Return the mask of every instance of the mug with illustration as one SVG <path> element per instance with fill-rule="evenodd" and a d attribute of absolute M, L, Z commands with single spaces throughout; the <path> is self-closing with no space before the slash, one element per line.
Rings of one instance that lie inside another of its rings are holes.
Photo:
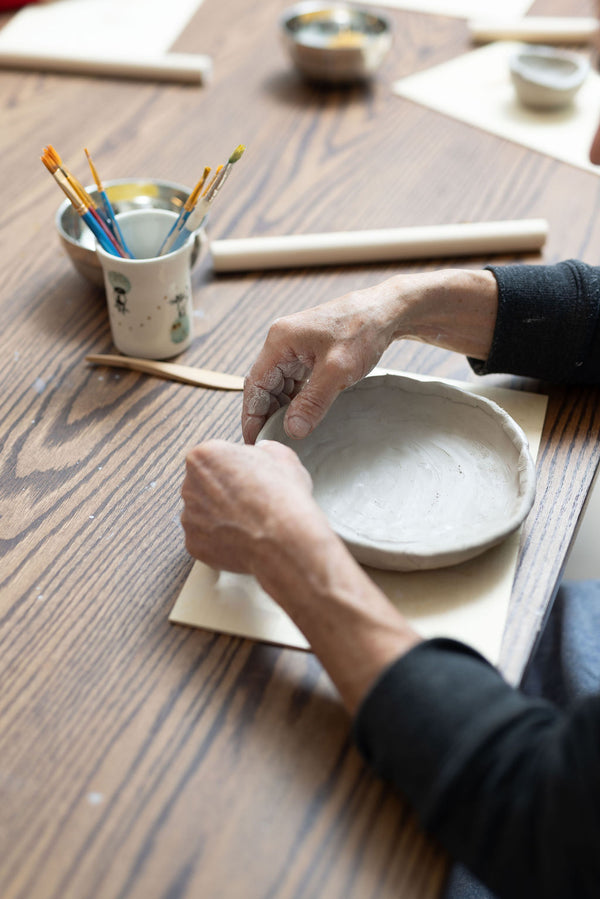
<path fill-rule="evenodd" d="M 176 219 L 176 214 L 166 210 L 153 209 L 128 211 L 117 217 L 127 244 L 136 258 L 123 258 L 112 255 L 99 246 L 96 251 L 102 266 L 112 337 L 116 348 L 126 355 L 155 359 L 170 358 L 190 346 L 193 335 L 193 318 L 191 272 L 191 258 L 194 242 L 193 235 L 177 250 L 161 256 L 157 255 L 161 243 Z"/>

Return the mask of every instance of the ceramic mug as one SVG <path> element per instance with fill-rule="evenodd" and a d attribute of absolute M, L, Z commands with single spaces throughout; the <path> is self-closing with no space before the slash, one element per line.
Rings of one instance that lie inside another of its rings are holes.
<path fill-rule="evenodd" d="M 193 337 L 193 318 L 191 272 L 191 258 L 194 242 L 193 234 L 180 249 L 162 256 L 156 255 L 164 239 L 177 217 L 177 213 L 159 209 L 125 211 L 117 217 L 126 243 L 135 258 L 131 259 L 111 255 L 97 245 L 96 252 L 102 267 L 113 342 L 119 351 L 126 355 L 152 359 L 169 358 L 181 352 L 189 346 Z"/>

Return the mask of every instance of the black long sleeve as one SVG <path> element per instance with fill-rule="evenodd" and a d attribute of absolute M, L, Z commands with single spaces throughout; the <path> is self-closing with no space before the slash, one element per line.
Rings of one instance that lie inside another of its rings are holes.
<path fill-rule="evenodd" d="M 483 658 L 464 645 L 447 639 L 423 642 L 388 668 L 364 701 L 354 721 L 357 746 L 377 773 L 397 786 L 413 804 L 424 826 L 447 848 L 455 860 L 461 861 L 501 898 L 514 899 L 597 899 L 600 889 L 600 697 L 583 700 L 566 714 L 548 702 L 528 698 L 509 686 Z"/>
<path fill-rule="evenodd" d="M 455 641 L 435 640 L 422 643 L 390 666 L 366 697 L 355 719 L 355 737 L 361 752 L 378 773 L 398 786 L 413 804 L 425 827 L 501 899 L 596 899 L 600 893 L 600 696 L 587 697 L 565 712 L 546 701 L 529 698 L 510 686 L 478 653 Z M 553 266 L 491 266 L 499 287 L 499 307 L 491 351 L 487 361 L 468 360 L 477 373 L 510 373 L 564 383 L 600 383 L 600 269 L 572 260 Z"/>
<path fill-rule="evenodd" d="M 600 269 L 574 260 L 570 260 L 553 266 L 488 266 L 495 276 L 498 286 L 498 314 L 490 353 L 487 361 L 469 360 L 477 374 L 508 373 L 537 378 L 558 383 L 600 383 Z"/>

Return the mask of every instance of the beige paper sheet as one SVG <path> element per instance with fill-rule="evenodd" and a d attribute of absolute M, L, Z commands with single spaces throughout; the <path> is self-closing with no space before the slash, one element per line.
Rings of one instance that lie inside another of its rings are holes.
<path fill-rule="evenodd" d="M 379 7 L 389 7 L 398 9 L 437 14 L 443 16 L 465 18 L 496 15 L 498 11 L 498 5 L 497 0 L 363 0 L 367 5 L 371 4 Z M 502 0 L 501 11 L 504 16 L 518 17 L 524 15 L 531 6 L 534 0 Z"/>
<path fill-rule="evenodd" d="M 423 637 L 445 636 L 462 640 L 477 649 L 493 663 L 497 662 L 515 572 L 519 543 L 518 531 L 502 543 L 482 555 L 463 564 L 433 571 L 404 573 L 366 570 L 388 597 L 406 616 Z M 309 649 L 307 641 L 287 616 L 262 590 L 253 577 L 216 571 L 196 562 L 168 618 L 171 622 L 240 636 L 299 649 Z M 547 396 L 477 384 L 451 381 L 462 388 L 487 397 L 498 403 L 519 423 L 527 436 L 533 458 L 537 455 L 547 404 Z M 426 376 L 412 375 L 426 380 Z"/>
<path fill-rule="evenodd" d="M 395 83 L 394 92 L 403 97 L 557 159 L 589 171 L 600 172 L 599 168 L 589 163 L 588 152 L 599 120 L 600 74 L 591 71 L 570 108 L 556 111 L 530 111 L 518 102 L 510 77 L 509 58 L 521 45 L 514 42 L 496 42 L 473 51 L 441 65 L 405 78 Z"/>
<path fill-rule="evenodd" d="M 81 56 L 131 59 L 158 56 L 168 50 L 201 4 L 201 0 L 90 0 L 53 0 L 53 2 L 24 8 L 14 15 L 0 32 L 0 50 L 32 53 L 37 52 Z"/>

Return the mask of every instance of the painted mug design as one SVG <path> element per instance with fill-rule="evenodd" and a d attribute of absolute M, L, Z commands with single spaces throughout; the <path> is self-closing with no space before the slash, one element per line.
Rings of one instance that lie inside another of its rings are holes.
<path fill-rule="evenodd" d="M 190 334 L 190 321 L 186 311 L 186 307 L 188 298 L 187 293 L 178 293 L 174 298 L 168 301 L 171 305 L 176 306 L 177 316 L 170 328 L 170 337 L 172 342 L 178 344 L 183 342 Z M 128 278 L 120 273 L 110 270 L 108 277 L 113 290 L 114 308 L 123 316 L 131 311 L 127 308 L 128 295 L 131 288 L 131 284 Z"/>
<path fill-rule="evenodd" d="M 129 311 L 127 308 L 128 293 L 131 289 L 131 283 L 125 276 L 120 273 L 111 270 L 108 275 L 109 280 L 113 289 L 114 297 L 114 304 L 117 311 L 125 316 Z"/>
<path fill-rule="evenodd" d="M 177 317 L 171 326 L 170 336 L 173 343 L 181 343 L 187 338 L 190 332 L 190 324 L 189 317 L 184 310 L 188 299 L 186 293 L 179 293 L 172 299 L 168 301 L 172 305 L 176 305 L 177 309 Z"/>

